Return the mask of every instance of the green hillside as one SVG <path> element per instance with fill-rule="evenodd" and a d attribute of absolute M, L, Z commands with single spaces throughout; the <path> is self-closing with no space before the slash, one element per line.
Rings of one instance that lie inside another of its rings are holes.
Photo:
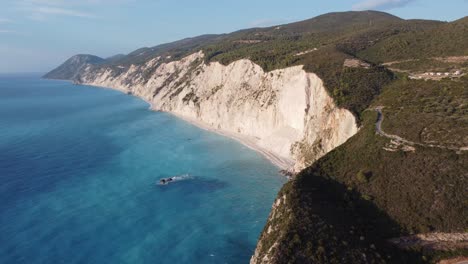
<path fill-rule="evenodd" d="M 288 205 L 281 208 L 281 218 L 268 222 L 261 239 L 267 249 L 280 240 L 278 247 L 268 254 L 277 263 L 420 263 L 433 262 L 451 256 L 468 254 L 467 249 L 431 250 L 416 246 L 406 251 L 395 248 L 387 241 L 392 238 L 414 234 L 432 232 L 464 232 L 468 226 L 467 189 L 468 153 L 444 148 L 449 147 L 459 148 L 468 144 L 466 134 L 468 126 L 467 89 L 468 79 L 459 82 L 447 81 L 442 83 L 427 81 L 411 81 L 399 80 L 384 88 L 380 96 L 373 102 L 373 106 L 385 106 L 383 113 L 385 117 L 382 127 L 385 132 L 393 133 L 426 145 L 415 145 L 414 151 L 398 147 L 391 147 L 391 139 L 376 134 L 377 111 L 369 110 L 363 112 L 363 123 L 359 133 L 300 173 L 294 180 L 285 185 L 278 196 L 288 201 Z M 442 147 L 430 147 L 430 144 L 412 134 L 428 128 L 431 135 L 430 142 L 438 142 Z M 271 227 L 282 231 L 275 233 L 265 232 Z M 430 132 L 445 131 L 445 134 Z"/>
<path fill-rule="evenodd" d="M 465 232 L 468 228 L 467 188 L 468 170 L 468 79 L 465 74 L 468 70 L 468 17 L 452 22 L 424 20 L 404 20 L 389 14 L 373 11 L 325 14 L 305 21 L 271 27 L 247 29 L 220 35 L 205 35 L 148 48 L 143 48 L 112 60 L 68 62 L 45 76 L 50 78 L 73 79 L 83 66 L 91 64 L 95 67 L 112 67 L 118 73 L 133 64 L 141 64 L 157 57 L 166 62 L 179 59 L 191 53 L 203 50 L 206 63 L 219 62 L 226 65 L 238 59 L 250 59 L 267 71 L 303 64 L 305 71 L 317 74 L 323 81 L 328 92 L 339 106 L 350 110 L 355 116 L 360 128 L 359 132 L 345 143 L 329 153 L 298 174 L 296 178 L 285 185 L 278 197 L 286 197 L 287 203 L 278 209 L 278 217 L 269 221 L 260 239 L 262 246 L 260 258 L 267 257 L 274 263 L 425 263 L 456 255 L 468 255 L 467 249 L 451 244 L 443 248 L 412 247 L 403 250 L 390 244 L 389 239 L 402 236 L 430 232 Z M 423 73 L 439 71 L 440 77 L 434 78 Z M 148 69 L 142 75 L 146 79 L 153 71 Z M 272 226 L 277 232 L 268 232 Z"/>
<path fill-rule="evenodd" d="M 269 71 L 295 65 L 304 65 L 304 70 L 316 73 L 323 79 L 330 94 L 339 105 L 350 110 L 359 118 L 360 113 L 379 92 L 378 87 L 392 79 L 391 74 L 377 65 L 382 62 L 412 58 L 422 59 L 437 56 L 460 55 L 468 54 L 468 32 L 466 18 L 450 23 L 426 20 L 404 20 L 386 13 L 374 11 L 364 11 L 360 12 L 352 12 L 330 13 L 307 20 L 273 27 L 246 29 L 227 34 L 215 35 L 204 35 L 185 39 L 149 48 L 141 48 L 127 55 L 107 60 L 101 63 L 106 67 L 112 67 L 118 72 L 133 64 L 141 64 L 158 57 L 165 61 L 177 60 L 191 53 L 204 50 L 206 63 L 217 61 L 226 65 L 238 59 L 248 58 L 262 67 L 265 71 Z M 355 58 L 370 62 L 371 66 L 369 70 L 347 69 L 343 66 L 345 59 Z M 67 75 L 60 79 L 66 79 L 71 76 Z"/>
<path fill-rule="evenodd" d="M 410 59 L 416 59 L 462 55 L 468 55 L 468 17 L 465 18 L 438 26 L 430 30 L 412 32 L 408 32 L 392 36 L 379 42 L 365 50 L 358 52 L 357 56 L 372 62 L 379 63 L 391 61 Z"/>

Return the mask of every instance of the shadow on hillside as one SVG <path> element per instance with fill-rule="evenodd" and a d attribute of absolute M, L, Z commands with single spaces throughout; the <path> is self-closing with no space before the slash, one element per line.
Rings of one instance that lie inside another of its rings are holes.
<path fill-rule="evenodd" d="M 279 247 L 282 253 L 281 258 L 293 260 L 294 263 L 418 263 L 422 261 L 419 255 L 413 252 L 401 251 L 386 241 L 387 239 L 400 236 L 402 232 L 398 224 L 391 219 L 387 214 L 376 207 L 368 197 L 363 197 L 357 192 L 333 180 L 317 176 L 309 170 L 307 174 L 303 173 L 298 176 L 295 181 L 287 184 L 282 192 L 286 192 L 289 198 L 289 203 L 292 207 L 293 222 L 289 227 L 283 244 Z"/>

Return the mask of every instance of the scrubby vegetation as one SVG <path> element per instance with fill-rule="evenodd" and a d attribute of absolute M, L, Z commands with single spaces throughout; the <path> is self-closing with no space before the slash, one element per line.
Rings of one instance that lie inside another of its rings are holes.
<path fill-rule="evenodd" d="M 278 197 L 285 195 L 288 202 L 289 215 L 282 216 L 287 222 L 268 223 L 277 226 L 282 232 L 267 234 L 263 233 L 262 243 L 273 243 L 281 235 L 283 243 L 271 254 L 280 263 L 422 263 L 460 252 L 406 251 L 398 249 L 388 243 L 388 239 L 404 235 L 436 231 L 464 231 L 467 226 L 468 213 L 465 209 L 466 189 L 466 180 L 463 175 L 467 172 L 468 157 L 467 153 L 457 154 L 453 151 L 424 148 L 419 148 L 414 152 L 388 152 L 382 148 L 390 140 L 375 134 L 374 124 L 377 117 L 375 112 L 365 111 L 363 129 L 346 143 L 329 153 L 297 176 L 295 180 L 286 185 Z"/>
<path fill-rule="evenodd" d="M 316 73 L 324 82 L 325 86 L 329 93 L 334 99 L 336 104 L 351 111 L 357 118 L 360 122 L 360 113 L 367 108 L 376 95 L 380 93 L 381 87 L 387 84 L 393 80 L 393 74 L 383 67 L 374 66 L 369 68 L 349 68 L 343 67 L 344 57 L 338 53 L 334 52 L 325 52 L 318 56 L 304 58 L 304 63 L 317 57 L 321 58 L 323 55 L 323 60 L 315 61 L 315 63 L 307 63 L 304 68 L 309 71 Z"/>
<path fill-rule="evenodd" d="M 289 183 L 284 186 L 278 197 L 286 197 L 288 211 L 279 209 L 276 213 L 281 213 L 281 217 L 276 221 L 269 221 L 267 228 L 274 227 L 280 231 L 267 234 L 265 230 L 261 238 L 263 254 L 272 247 L 272 251 L 268 254 L 274 263 L 418 263 L 422 262 L 418 253 L 401 251 L 387 244 L 383 238 L 397 236 L 400 232 L 398 224 L 394 222 L 382 211 L 377 208 L 372 202 L 362 198 L 360 193 L 345 186 L 334 180 L 325 178 L 320 175 L 310 175 L 302 178 L 305 182 L 297 180 Z M 274 246 L 278 239 L 281 235 L 280 242 Z"/>
<path fill-rule="evenodd" d="M 388 151 L 384 149 L 390 140 L 375 133 L 376 112 L 365 109 L 369 106 L 384 106 L 385 121 L 382 126 L 385 131 L 416 142 L 460 148 L 468 145 L 466 134 L 468 127 L 468 109 L 467 78 L 437 81 L 423 81 L 409 80 L 405 74 L 392 75 L 385 69 L 374 66 L 369 69 L 361 68 L 342 68 L 342 62 L 347 58 L 353 57 L 372 63 L 378 63 L 396 60 L 411 60 L 390 66 L 409 71 L 424 71 L 432 69 L 454 69 L 463 67 L 463 63 L 449 63 L 433 58 L 451 55 L 467 55 L 466 28 L 458 28 L 460 23 L 466 23 L 466 19 L 450 24 L 432 24 L 417 34 L 413 32 L 386 37 L 368 46 L 370 42 L 366 41 L 375 31 L 365 38 L 358 36 L 334 47 L 322 48 L 320 53 L 303 56 L 300 61 L 307 71 L 315 72 L 323 79 L 329 92 L 339 105 L 349 109 L 363 121 L 360 132 L 343 145 L 329 153 L 298 175 L 294 181 L 286 185 L 278 197 L 285 195 L 288 200 L 286 222 L 270 223 L 283 232 L 263 233 L 260 241 L 267 244 L 280 241 L 268 255 L 277 263 L 419 263 L 434 262 L 453 255 L 466 255 L 468 250 L 430 251 L 419 247 L 404 251 L 389 244 L 388 239 L 410 234 L 430 232 L 464 232 L 468 226 L 468 213 L 466 209 L 468 158 L 468 153 L 452 150 L 417 146 L 415 152 L 402 150 Z M 457 35 L 454 46 L 449 40 L 453 34 Z"/>
<path fill-rule="evenodd" d="M 305 54 L 291 64 L 303 64 L 305 70 L 319 75 L 337 104 L 350 110 L 362 121 L 360 132 L 346 143 L 328 154 L 300 173 L 294 181 L 285 186 L 278 197 L 286 194 L 288 205 L 283 217 L 286 221 L 273 223 L 281 232 L 263 233 L 261 239 L 267 250 L 277 241 L 277 245 L 268 255 L 278 263 L 418 263 L 433 262 L 452 255 L 465 255 L 467 250 L 437 251 L 415 248 L 411 251 L 404 251 L 389 244 L 388 239 L 410 234 L 438 231 L 466 231 L 468 215 L 465 204 L 468 165 L 468 153 L 436 148 L 417 147 L 415 152 L 406 152 L 399 150 L 392 152 L 383 149 L 391 140 L 375 134 L 376 113 L 369 106 L 385 105 L 383 129 L 387 132 L 398 135 L 413 141 L 460 148 L 467 145 L 466 131 L 468 127 L 466 78 L 439 81 L 410 81 L 405 74 L 394 74 L 375 64 L 396 60 L 412 60 L 389 66 L 408 71 L 451 70 L 463 68 L 463 63 L 449 63 L 433 58 L 451 55 L 467 56 L 466 43 L 458 43 L 457 39 L 467 39 L 466 30 L 458 29 L 440 34 L 454 25 L 429 21 L 418 21 L 414 32 L 410 29 L 405 33 L 374 29 L 348 37 L 333 45 L 313 45 L 319 48 L 319 52 Z M 360 59 L 372 63 L 370 68 L 344 68 L 343 61 L 350 58 Z M 413 36 L 417 32 L 418 46 L 433 41 L 433 44 L 413 52 L 413 44 L 400 44 L 408 36 Z M 449 40 L 453 34 L 457 34 L 455 46 Z"/>
<path fill-rule="evenodd" d="M 430 30 L 403 33 L 392 36 L 381 41 L 365 50 L 359 52 L 358 56 L 375 63 L 409 59 L 424 58 L 429 58 L 437 56 L 453 56 L 463 54 L 468 54 L 468 17 L 449 23 L 438 26 Z"/>
<path fill-rule="evenodd" d="M 468 78 L 462 78 L 458 80 L 427 81 L 407 80 L 403 79 L 388 86 L 373 105 L 382 105 L 386 107 L 383 110 L 385 117 L 382 127 L 387 133 L 395 134 L 415 142 L 442 145 L 457 148 L 468 146 L 468 136 L 467 132 L 468 124 Z"/>
<path fill-rule="evenodd" d="M 307 185 L 307 175 L 313 175 L 333 179 L 361 193 L 372 197 L 372 201 L 382 210 L 386 212 L 409 233 L 415 232 L 442 231 L 463 231 L 467 224 L 467 211 L 463 213 L 465 188 L 465 180 L 462 175 L 467 172 L 467 153 L 458 154 L 454 151 L 418 147 L 415 152 L 390 152 L 382 149 L 390 140 L 375 134 L 374 125 L 376 118 L 375 113 L 365 112 L 365 124 L 362 130 L 348 142 L 330 153 L 302 173 L 298 180 Z M 364 171 L 373 176 L 365 180 L 355 176 Z M 450 187 L 450 192 L 443 190 Z"/>
<path fill-rule="evenodd" d="M 226 65 L 238 59 L 250 59 L 267 71 L 302 64 L 305 71 L 317 74 L 323 81 L 328 92 L 339 106 L 348 109 L 356 116 L 362 129 L 346 143 L 324 156 L 299 174 L 295 179 L 284 186 L 278 197 L 286 197 L 286 204 L 277 208 L 278 217 L 271 218 L 261 237 L 261 256 L 267 254 L 276 263 L 415 263 L 433 261 L 445 256 L 467 254 L 463 251 L 430 252 L 416 248 L 412 251 L 402 251 L 388 244 L 387 239 L 409 234 L 436 231 L 466 231 L 468 227 L 467 190 L 468 155 L 466 151 L 456 151 L 468 145 L 468 82 L 466 77 L 437 81 L 409 80 L 409 72 L 450 71 L 467 67 L 466 61 L 453 62 L 440 58 L 450 56 L 468 56 L 468 17 L 450 23 L 424 20 L 404 20 L 382 12 L 367 11 L 328 14 L 304 21 L 272 27 L 248 29 L 222 35 L 206 35 L 148 48 L 140 49 L 126 56 L 102 62 L 93 67 L 110 67 L 118 71 L 132 64 L 142 64 L 159 57 L 159 63 L 177 60 L 191 53 L 201 50 L 205 53 L 205 63 L 218 62 Z M 384 149 L 391 140 L 375 133 L 376 112 L 371 108 L 383 105 L 384 121 L 381 128 L 387 132 L 421 144 L 441 145 L 457 149 L 453 150 L 416 145 L 414 151 Z M 305 153 L 315 153 L 315 145 L 296 145 Z M 194 93 L 188 93 L 182 101 L 197 101 Z M 358 60 L 357 66 L 344 66 L 347 59 Z M 152 74 L 151 69 L 141 75 L 145 79 Z M 213 96 L 217 91 L 218 87 L 213 87 Z M 174 76 L 168 76 L 168 80 L 173 81 Z"/>

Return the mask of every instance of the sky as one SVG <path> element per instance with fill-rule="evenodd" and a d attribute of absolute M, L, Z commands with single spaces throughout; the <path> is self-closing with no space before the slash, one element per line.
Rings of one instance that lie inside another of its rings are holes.
<path fill-rule="evenodd" d="M 210 33 L 227 33 L 244 28 L 269 26 L 307 19 L 324 13 L 354 10 L 378 10 L 387 12 L 406 19 L 416 18 L 452 21 L 468 15 L 468 0 L 291 0 L 107 0 L 0 0 L 0 73 L 25 72 L 46 72 L 57 66 L 70 57 L 76 54 L 91 54 L 103 57 L 128 53 L 139 48 L 151 46 L 193 36 Z"/>

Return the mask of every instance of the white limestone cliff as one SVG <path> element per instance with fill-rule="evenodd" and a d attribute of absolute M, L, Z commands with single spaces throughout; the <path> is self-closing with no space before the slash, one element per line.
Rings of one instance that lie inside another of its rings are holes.
<path fill-rule="evenodd" d="M 226 66 L 216 62 L 204 64 L 202 51 L 176 61 L 165 63 L 160 58 L 156 58 L 141 66 L 111 68 L 102 67 L 96 68 L 89 66 L 81 73 L 78 82 L 86 84 L 113 88 L 138 96 L 151 103 L 153 109 L 172 113 L 206 128 L 210 128 L 240 140 L 263 153 L 279 166 L 298 171 L 344 142 L 358 131 L 354 116 L 347 110 L 338 108 L 327 93 L 321 80 L 315 74 L 305 72 L 300 65 L 264 73 L 261 67 L 246 59 L 236 61 Z"/>

